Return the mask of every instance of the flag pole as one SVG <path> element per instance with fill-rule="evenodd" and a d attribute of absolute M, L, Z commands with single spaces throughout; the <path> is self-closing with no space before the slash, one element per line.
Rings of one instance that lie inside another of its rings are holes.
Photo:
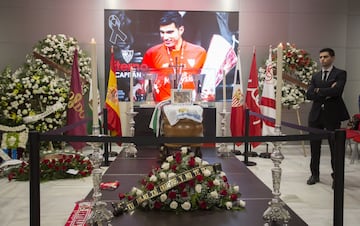
<path fill-rule="evenodd" d="M 272 61 L 272 47 L 270 44 L 269 48 L 269 52 L 268 61 L 266 65 L 266 77 L 264 82 L 262 96 L 261 98 L 263 98 L 265 92 L 265 88 L 267 80 L 271 75 L 271 79 L 270 80 L 272 84 L 272 90 L 268 90 L 270 91 L 273 91 L 273 76 L 271 61 Z M 272 153 L 268 152 L 269 145 L 270 144 L 266 143 L 266 152 L 263 152 L 259 154 L 259 157 L 264 158 L 270 158 Z M 266 125 L 267 128 L 271 128 L 271 134 L 274 130 L 274 127 L 269 127 L 268 124 L 267 126 L 263 120 L 263 136 L 264 134 L 264 126 Z M 265 111 L 261 113 L 265 115 Z M 272 92 L 272 96 L 273 95 L 275 94 Z M 267 65 L 270 64 L 270 67 Z M 268 107 L 272 107 L 270 106 L 265 106 Z M 267 98 L 269 98 L 268 96 Z M 273 135 L 272 133 L 271 135 Z"/>

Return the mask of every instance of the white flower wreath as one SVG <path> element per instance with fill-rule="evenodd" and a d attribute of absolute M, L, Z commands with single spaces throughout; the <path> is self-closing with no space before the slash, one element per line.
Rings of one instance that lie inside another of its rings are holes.
<path fill-rule="evenodd" d="M 35 58 L 32 54 L 26 56 L 26 62 L 14 72 L 8 67 L 3 71 L 0 77 L 0 87 L 2 91 L 0 97 L 0 124 L 8 126 L 15 126 L 24 124 L 24 117 L 29 117 L 43 113 L 50 106 L 57 104 L 67 105 L 70 82 L 70 75 L 62 76 L 59 70 L 45 63 L 40 59 Z M 91 59 L 85 55 L 78 45 L 77 41 L 73 38 L 62 34 L 57 35 L 47 35 L 47 37 L 36 44 L 33 51 L 37 53 L 58 65 L 66 71 L 71 71 L 74 49 L 78 48 L 80 73 L 82 82 L 83 94 L 89 90 L 89 82 L 91 78 Z M 44 132 L 64 126 L 66 119 L 66 107 L 63 108 L 43 117 L 36 121 L 26 124 L 29 129 Z"/>
<path fill-rule="evenodd" d="M 302 49 L 297 49 L 294 44 L 286 43 L 283 49 L 283 73 L 288 75 L 297 80 L 305 85 L 308 85 L 311 79 L 312 74 L 317 71 L 317 63 L 311 59 L 310 54 L 306 51 Z M 282 100 L 281 98 L 282 105 L 290 109 L 296 109 L 300 107 L 300 104 L 306 102 L 306 89 L 303 87 L 291 82 L 285 80 L 282 89 Z M 258 71 L 259 77 L 259 87 L 261 91 L 262 89 L 266 74 L 266 65 L 270 65 L 274 68 L 276 68 L 277 57 L 277 48 L 274 48 L 272 51 L 271 63 L 268 58 L 264 65 L 260 67 Z M 276 74 L 274 78 L 276 84 Z M 274 87 L 276 91 L 276 86 Z"/>

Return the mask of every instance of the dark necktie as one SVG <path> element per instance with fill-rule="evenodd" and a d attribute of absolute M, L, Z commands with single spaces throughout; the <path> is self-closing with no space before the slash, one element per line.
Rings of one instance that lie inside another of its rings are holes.
<path fill-rule="evenodd" d="M 327 80 L 328 71 L 324 71 L 323 73 L 323 77 L 322 80 L 325 81 Z"/>

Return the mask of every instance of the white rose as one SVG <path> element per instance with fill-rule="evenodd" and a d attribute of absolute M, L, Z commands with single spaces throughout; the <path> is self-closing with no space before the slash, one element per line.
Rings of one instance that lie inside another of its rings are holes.
<path fill-rule="evenodd" d="M 203 173 L 205 177 L 209 177 L 211 174 L 210 170 L 206 169 L 205 169 Z"/>
<path fill-rule="evenodd" d="M 139 196 L 143 194 L 143 191 L 139 189 L 136 190 L 136 195 Z"/>
<path fill-rule="evenodd" d="M 157 181 L 157 177 L 154 175 L 152 175 L 149 180 L 153 182 L 156 182 Z"/>
<path fill-rule="evenodd" d="M 170 163 L 171 162 L 174 160 L 173 156 L 168 156 L 166 159 L 166 161 Z"/>
<path fill-rule="evenodd" d="M 220 181 L 218 179 L 214 179 L 213 182 L 213 183 L 215 186 L 219 186 L 220 185 Z"/>
<path fill-rule="evenodd" d="M 135 187 L 134 186 L 131 190 L 131 194 L 136 194 L 136 191 L 139 190 Z"/>
<path fill-rule="evenodd" d="M 197 193 L 201 193 L 202 187 L 202 185 L 200 184 L 196 184 L 195 189 L 195 190 Z"/>
<path fill-rule="evenodd" d="M 237 185 L 232 187 L 234 188 L 233 189 L 235 193 L 238 193 L 239 191 L 239 186 Z"/>
<path fill-rule="evenodd" d="M 178 205 L 179 204 L 175 201 L 172 201 L 170 204 L 170 208 L 173 209 L 177 209 Z"/>
<path fill-rule="evenodd" d="M 166 179 L 167 175 L 166 177 L 166 173 L 162 172 L 160 172 L 159 175 L 161 179 Z"/>
<path fill-rule="evenodd" d="M 168 162 L 164 162 L 161 166 L 162 169 L 167 170 L 169 169 L 170 165 Z"/>
<path fill-rule="evenodd" d="M 217 199 L 218 199 L 219 195 L 218 195 L 217 191 L 212 191 L 210 194 L 211 197 Z"/>
<path fill-rule="evenodd" d="M 167 196 L 164 192 L 162 195 L 161 193 L 160 200 L 161 202 L 165 202 L 166 198 L 167 200 Z"/>
<path fill-rule="evenodd" d="M 187 154 L 188 150 L 188 148 L 186 147 L 181 147 L 181 152 L 183 155 Z"/>
<path fill-rule="evenodd" d="M 241 200 L 239 200 L 239 206 L 244 207 L 245 207 L 246 203 L 245 201 Z"/>
<path fill-rule="evenodd" d="M 206 161 L 203 161 L 202 164 L 203 165 L 207 165 L 210 164 Z"/>
<path fill-rule="evenodd" d="M 185 203 L 181 204 L 181 206 L 184 210 L 188 210 L 192 207 L 191 206 L 190 202 L 186 201 L 188 202 L 183 202 Z"/>
<path fill-rule="evenodd" d="M 202 163 L 202 159 L 198 157 L 195 157 L 195 162 L 200 165 Z"/>
<path fill-rule="evenodd" d="M 232 202 L 229 201 L 225 203 L 226 207 L 228 210 L 232 209 Z"/>

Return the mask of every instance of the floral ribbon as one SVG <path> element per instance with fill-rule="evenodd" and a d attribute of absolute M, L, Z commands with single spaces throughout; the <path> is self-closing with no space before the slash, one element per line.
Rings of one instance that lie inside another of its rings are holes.
<path fill-rule="evenodd" d="M 204 175 L 205 170 L 209 170 L 211 173 L 215 173 L 221 171 L 221 165 L 222 164 L 218 163 L 213 165 L 206 165 L 191 169 L 176 175 L 170 178 L 152 190 L 147 192 L 140 196 L 135 199 L 128 202 L 123 202 L 123 201 L 116 203 L 112 203 L 114 210 L 113 212 L 114 216 L 118 216 L 123 213 L 128 211 L 132 211 L 138 206 L 142 203 L 148 200 L 158 196 L 173 188 L 182 183 L 189 181 L 199 175 Z"/>
<path fill-rule="evenodd" d="M 65 107 L 59 102 L 58 102 L 53 105 L 47 107 L 46 111 L 45 111 L 42 113 L 36 115 L 24 117 L 23 120 L 25 123 L 29 123 L 37 121 L 44 118 L 49 115 Z"/>

